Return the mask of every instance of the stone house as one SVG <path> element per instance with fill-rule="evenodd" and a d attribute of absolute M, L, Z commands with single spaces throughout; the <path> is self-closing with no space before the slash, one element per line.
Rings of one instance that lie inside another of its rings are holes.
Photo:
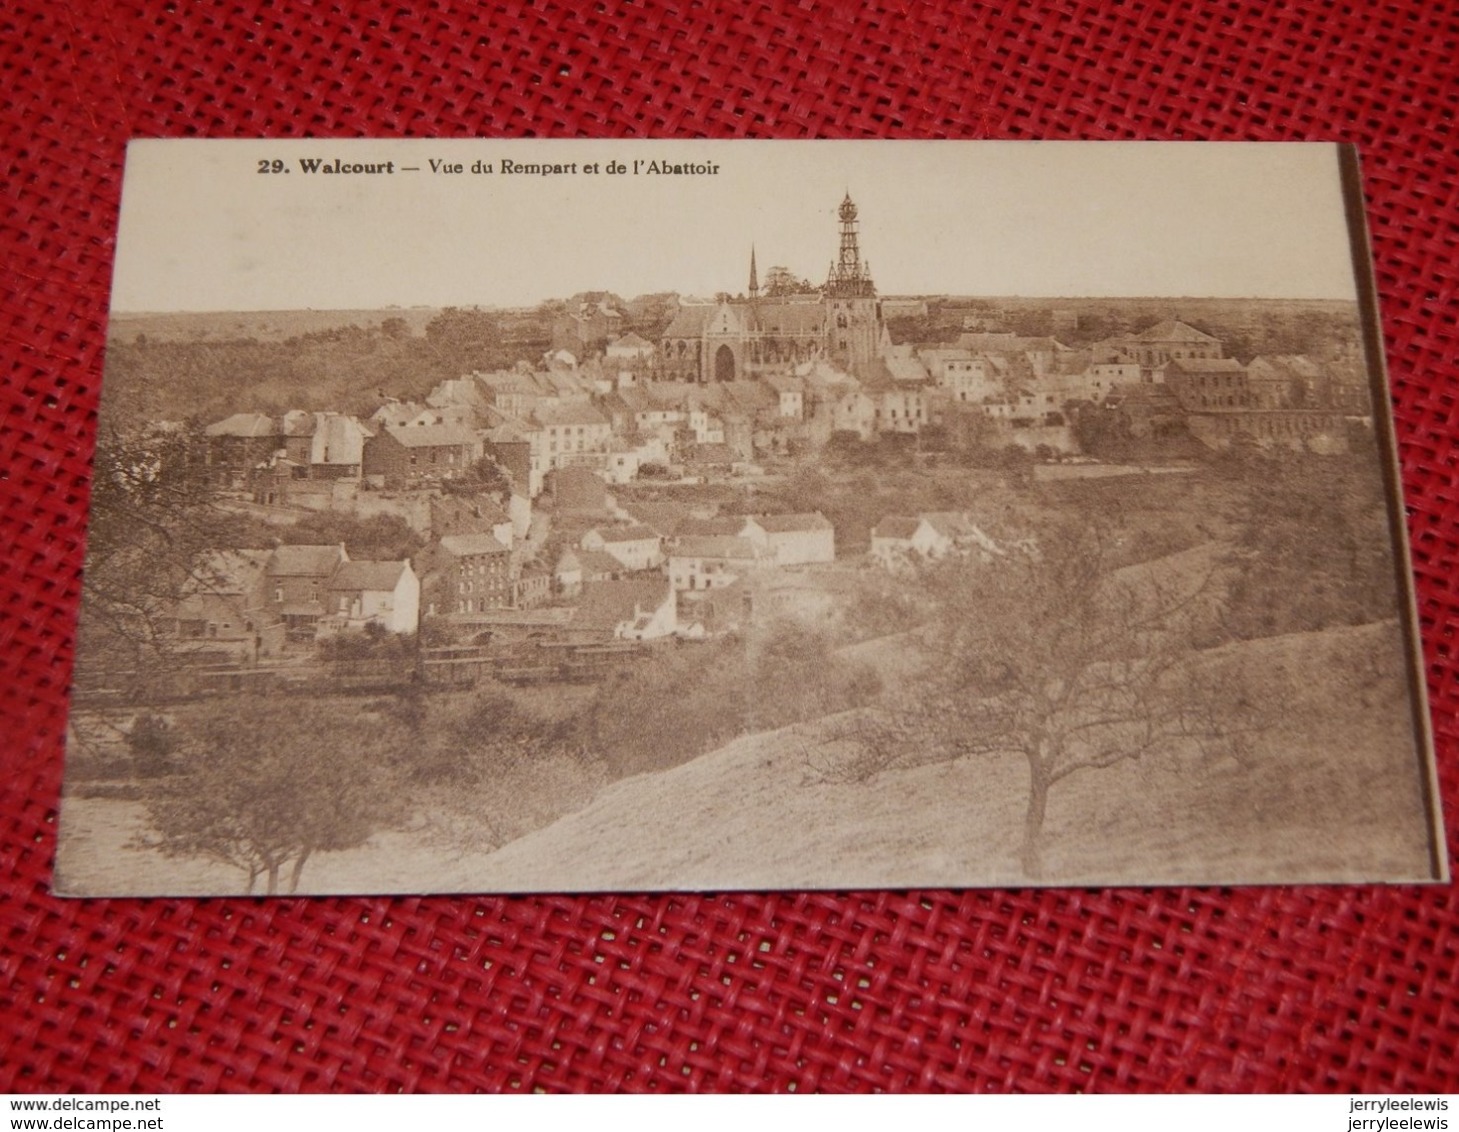
<path fill-rule="evenodd" d="M 237 413 L 206 427 L 204 431 L 206 446 L 205 458 L 209 480 L 216 486 L 229 490 L 249 489 L 252 472 L 284 447 L 284 435 L 280 422 L 269 416 L 258 413 Z"/>
<path fill-rule="evenodd" d="M 509 546 L 488 533 L 449 535 L 439 541 L 427 599 L 427 611 L 434 613 L 475 613 L 512 606 L 516 592 L 516 571 Z"/>
<path fill-rule="evenodd" d="M 349 560 L 343 545 L 281 545 L 269 555 L 265 570 L 271 610 L 284 624 L 290 639 L 313 640 L 321 618 L 327 613 L 325 602 L 329 584 L 339 567 Z"/>
<path fill-rule="evenodd" d="M 284 625 L 269 601 L 267 568 L 270 552 L 265 549 L 215 550 L 204 555 L 183 586 L 175 610 L 175 636 L 182 642 L 196 642 L 200 648 L 225 650 L 244 661 L 254 661 L 279 651 L 284 641 Z"/>
<path fill-rule="evenodd" d="M 425 425 L 400 427 L 385 425 L 364 443 L 363 472 L 367 481 L 388 489 L 410 489 L 461 476 L 478 456 L 480 449 L 474 433 L 457 425 Z"/>

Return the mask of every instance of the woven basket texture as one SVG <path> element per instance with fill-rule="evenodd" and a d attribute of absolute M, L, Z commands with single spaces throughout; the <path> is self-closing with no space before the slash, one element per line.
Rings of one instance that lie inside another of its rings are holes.
<path fill-rule="evenodd" d="M 796 1090 L 1434 1090 L 1459 1088 L 1459 903 L 1453 886 L 390 899 L 59 901 L 48 894 L 123 143 L 132 136 L 533 136 L 1352 140 L 1362 147 L 1445 800 L 1459 801 L 1459 576 L 1456 288 L 1459 284 L 1459 4 L 1392 0 L 1028 0 L 1012 3 L 647 3 L 311 4 L 11 0 L 0 14 L 0 148 L 7 166 L 0 217 L 0 501 L 0 717 L 4 722 L 0 819 L 0 1090 Z"/>

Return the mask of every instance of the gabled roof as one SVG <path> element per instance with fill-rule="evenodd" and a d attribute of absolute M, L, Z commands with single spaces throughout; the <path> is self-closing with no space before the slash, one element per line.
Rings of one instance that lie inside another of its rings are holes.
<path fill-rule="evenodd" d="M 279 424 L 271 417 L 258 413 L 237 413 L 206 427 L 205 435 L 212 436 L 255 437 L 274 437 L 282 435 Z"/>
<path fill-rule="evenodd" d="M 958 346 L 976 353 L 1005 354 L 1021 354 L 1029 352 L 1057 352 L 1069 349 L 1054 338 L 1047 336 L 1025 337 L 1009 333 L 990 333 L 969 332 L 959 335 L 957 341 Z"/>
<path fill-rule="evenodd" d="M 660 609 L 673 598 L 673 590 L 667 579 L 656 578 L 590 582 L 584 585 L 582 596 L 571 620 L 571 626 L 576 629 L 592 629 L 613 632 L 621 625 L 632 623 L 643 613 L 651 613 Z"/>
<path fill-rule="evenodd" d="M 364 439 L 374 436 L 373 431 L 354 418 L 335 413 L 318 414 L 311 449 L 311 461 L 320 464 L 354 464 L 359 462 Z"/>
<path fill-rule="evenodd" d="M 322 578 L 330 576 L 341 563 L 349 560 L 342 546 L 335 545 L 281 545 L 274 550 L 268 561 L 267 572 L 270 577 L 282 577 L 297 576 Z"/>
<path fill-rule="evenodd" d="M 1311 357 L 1304 355 L 1264 355 L 1253 358 L 1247 365 L 1248 372 L 1270 371 L 1283 378 L 1294 378 L 1309 379 L 1317 377 L 1321 372 L 1321 368 Z"/>
<path fill-rule="evenodd" d="M 511 551 L 492 535 L 482 534 L 450 535 L 442 538 L 439 545 L 443 550 L 457 557 L 484 554 L 507 554 Z"/>
<path fill-rule="evenodd" d="M 710 518 L 699 518 L 691 516 L 684 516 L 678 522 L 673 532 L 679 539 L 697 537 L 735 536 L 744 528 L 745 516 L 726 516 Z"/>
<path fill-rule="evenodd" d="M 632 502 L 624 505 L 623 509 L 635 518 L 662 536 L 669 536 L 675 533 L 679 527 L 692 514 L 687 504 L 667 502 Z"/>
<path fill-rule="evenodd" d="M 714 304 L 707 304 L 680 305 L 662 336 L 666 338 L 696 338 L 702 335 L 705 327 L 717 309 Z"/>
<path fill-rule="evenodd" d="M 470 446 L 475 444 L 475 438 L 472 432 L 462 426 L 454 425 L 399 426 L 386 425 L 383 430 L 404 446 L 409 448 L 460 446 Z"/>
<path fill-rule="evenodd" d="M 507 392 L 540 395 L 543 390 L 533 374 L 509 370 L 501 370 L 488 373 L 477 372 L 472 375 L 477 382 L 495 392 Z"/>
<path fill-rule="evenodd" d="M 777 514 L 754 516 L 754 520 L 768 533 L 786 533 L 831 530 L 834 526 L 819 512 L 806 513 Z"/>
<path fill-rule="evenodd" d="M 678 539 L 670 553 L 672 557 L 720 558 L 749 560 L 762 557 L 750 539 L 734 536 L 720 535 L 682 537 Z"/>
<path fill-rule="evenodd" d="M 553 395 L 581 396 L 585 392 L 583 379 L 574 373 L 557 370 L 550 370 L 535 375 L 545 391 Z"/>
<path fill-rule="evenodd" d="M 472 534 L 487 533 L 494 527 L 511 522 L 510 516 L 489 496 L 470 499 L 449 496 L 430 500 L 430 523 L 436 531 L 443 527 L 454 527 L 450 534 Z"/>
<path fill-rule="evenodd" d="M 594 528 L 606 544 L 620 544 L 646 540 L 657 540 L 661 537 L 657 532 L 642 524 L 634 524 L 626 526 L 606 527 Z"/>
<path fill-rule="evenodd" d="M 332 591 L 364 591 L 387 592 L 394 591 L 402 576 L 409 567 L 408 561 L 373 561 L 361 560 L 345 562 L 335 573 L 327 587 Z"/>
<path fill-rule="evenodd" d="M 627 411 L 636 413 L 652 408 L 652 400 L 648 393 L 641 387 L 637 385 L 632 385 L 619 388 L 606 396 L 605 400 L 614 404 Z"/>
<path fill-rule="evenodd" d="M 1127 340 L 1132 341 L 1157 342 L 1189 342 L 1212 343 L 1220 340 L 1179 320 L 1170 319 L 1162 321 L 1138 333 L 1128 336 Z"/>
<path fill-rule="evenodd" d="M 870 359 L 856 369 L 855 374 L 863 391 L 872 394 L 879 394 L 895 386 L 895 382 L 883 359 L 878 357 Z"/>
<path fill-rule="evenodd" d="M 817 296 L 814 300 L 802 301 L 761 301 L 752 307 L 760 330 L 769 336 L 818 334 L 824 330 L 826 317 L 825 307 Z"/>
<path fill-rule="evenodd" d="M 597 575 L 615 575 L 624 573 L 627 569 L 623 563 L 604 551 L 580 549 L 575 552 L 585 578 Z"/>
<path fill-rule="evenodd" d="M 921 361 L 908 350 L 895 349 L 883 355 L 883 363 L 895 382 L 926 382 L 930 375 Z"/>
<path fill-rule="evenodd" d="M 723 411 L 753 412 L 759 409 L 771 410 L 778 409 L 778 394 L 763 382 L 751 380 L 742 380 L 708 387 L 718 393 L 718 407 Z"/>
<path fill-rule="evenodd" d="M 615 340 L 609 343 L 609 348 L 652 349 L 652 343 L 633 331 L 629 331 Z"/>

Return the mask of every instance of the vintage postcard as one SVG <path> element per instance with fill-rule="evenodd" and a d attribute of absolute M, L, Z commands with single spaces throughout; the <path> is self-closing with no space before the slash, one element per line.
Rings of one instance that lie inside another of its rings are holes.
<path fill-rule="evenodd" d="M 1334 144 L 175 140 L 133 142 L 126 163 L 55 881 L 64 895 L 500 892 L 1041 885 L 1439 881 L 1448 877 L 1355 154 Z"/>

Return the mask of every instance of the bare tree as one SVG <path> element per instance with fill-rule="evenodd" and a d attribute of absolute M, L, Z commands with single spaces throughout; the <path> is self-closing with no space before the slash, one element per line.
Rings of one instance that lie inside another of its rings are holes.
<path fill-rule="evenodd" d="M 1015 753 L 1027 766 L 1028 786 L 1021 850 L 1022 865 L 1032 878 L 1042 874 L 1042 832 L 1052 787 L 1080 771 L 1094 771 L 1155 752 L 1188 749 L 1241 755 L 1251 734 L 1265 726 L 1252 702 L 1189 646 L 1194 632 L 1219 612 L 1221 587 L 1214 568 L 1188 560 L 1164 560 L 1111 570 L 1117 536 L 1096 526 L 1043 539 L 1037 552 L 1022 552 L 991 562 L 963 559 L 945 564 L 922 579 L 937 615 L 920 632 L 925 661 L 899 699 L 847 720 L 835 738 L 853 743 L 852 763 L 868 774 L 912 760 L 921 762 Z"/>
<path fill-rule="evenodd" d="M 166 668 L 176 654 L 176 606 L 189 588 L 206 590 L 214 580 L 207 576 L 206 551 L 226 544 L 221 532 L 229 517 L 214 505 L 215 492 L 207 482 L 200 434 L 192 428 L 151 428 L 124 432 L 104 423 L 97 441 L 80 629 L 82 665 L 142 675 Z M 86 684 L 89 673 L 81 667 L 77 683 Z"/>

